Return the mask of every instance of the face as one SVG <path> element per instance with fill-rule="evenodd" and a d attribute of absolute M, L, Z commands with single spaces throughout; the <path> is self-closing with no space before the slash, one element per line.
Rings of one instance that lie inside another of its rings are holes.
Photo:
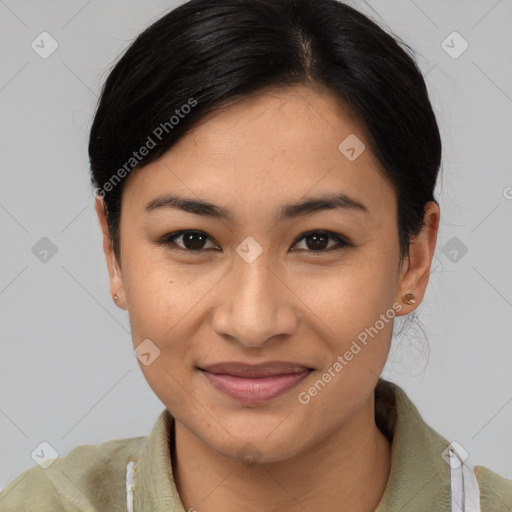
<path fill-rule="evenodd" d="M 159 160 L 131 173 L 124 186 L 120 229 L 122 265 L 117 264 L 108 248 L 104 219 L 97 208 L 104 231 L 112 292 L 121 296 L 117 304 L 129 311 L 134 346 L 146 354 L 139 364 L 150 386 L 179 423 L 212 450 L 233 458 L 249 446 L 255 446 L 261 460 L 284 460 L 314 446 L 354 420 L 374 388 L 386 360 L 392 335 L 393 317 L 410 313 L 423 298 L 437 230 L 435 211 L 431 230 L 411 248 L 411 258 L 400 267 L 396 195 L 370 151 L 354 144 L 357 139 L 366 145 L 366 137 L 355 119 L 326 91 L 296 87 L 246 99 L 209 116 Z M 201 369 L 224 362 L 257 365 L 270 362 L 290 363 L 279 377 L 242 378 L 231 375 L 224 367 L 214 377 Z M 214 208 L 184 208 L 158 200 L 167 195 L 211 204 Z M 401 297 L 410 291 L 416 295 L 416 306 L 404 306 Z M 355 152 L 339 145 L 350 135 Z M 318 201 L 340 196 L 339 202 Z"/>

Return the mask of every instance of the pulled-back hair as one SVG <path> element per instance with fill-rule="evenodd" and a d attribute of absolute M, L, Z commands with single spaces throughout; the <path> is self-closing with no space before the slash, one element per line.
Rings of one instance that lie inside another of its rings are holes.
<path fill-rule="evenodd" d="M 108 227 L 116 257 L 120 263 L 120 221 L 123 184 L 129 172 L 159 158 L 208 113 L 248 96 L 280 87 L 293 85 L 324 86 L 353 112 L 364 128 L 368 148 L 376 157 L 396 190 L 398 203 L 398 226 L 401 260 L 407 255 L 411 238 L 417 236 L 423 227 L 425 202 L 434 201 L 434 190 L 441 161 L 441 138 L 424 80 L 409 46 L 385 31 L 361 12 L 337 0 L 191 0 L 164 15 L 136 38 L 112 69 L 104 85 L 90 133 L 89 150 L 92 184 L 105 201 Z"/>

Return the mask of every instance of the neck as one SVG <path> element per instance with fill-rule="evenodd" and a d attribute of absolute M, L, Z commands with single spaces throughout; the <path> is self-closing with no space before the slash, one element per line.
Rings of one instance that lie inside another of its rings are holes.
<path fill-rule="evenodd" d="M 376 426 L 374 419 L 374 394 L 368 400 L 346 425 L 308 450 L 292 458 L 275 463 L 247 465 L 218 454 L 197 438 L 180 423 L 175 420 L 175 449 L 172 463 L 175 482 L 185 510 L 197 510 L 203 512 L 254 510 L 278 510 L 285 512 L 309 510 L 374 512 L 384 493 L 390 470 L 391 458 L 391 444 Z"/>

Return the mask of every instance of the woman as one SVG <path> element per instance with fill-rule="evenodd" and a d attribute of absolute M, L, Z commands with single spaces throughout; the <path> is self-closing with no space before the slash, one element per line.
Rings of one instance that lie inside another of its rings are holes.
<path fill-rule="evenodd" d="M 429 426 L 400 387 L 379 377 L 387 359 L 395 317 L 413 313 L 425 295 L 441 214 L 434 193 L 441 157 L 440 134 L 421 73 L 412 59 L 396 40 L 359 12 L 337 0 L 192 0 L 167 14 L 140 35 L 115 66 L 106 81 L 91 130 L 89 150 L 96 203 L 114 302 L 129 313 L 135 353 L 148 383 L 165 406 L 149 436 L 78 447 L 46 468 L 36 467 L 19 476 L 0 496 L 0 510 L 163 511 L 305 510 L 412 511 L 498 511 L 512 508 L 512 482 L 483 467 L 470 468 L 461 447 L 453 446 Z"/>

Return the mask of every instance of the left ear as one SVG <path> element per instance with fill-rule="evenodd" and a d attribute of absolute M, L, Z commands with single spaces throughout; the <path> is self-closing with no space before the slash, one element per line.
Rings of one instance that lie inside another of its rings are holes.
<path fill-rule="evenodd" d="M 401 314 L 397 314 L 397 316 L 405 315 L 415 310 L 423 300 L 429 279 L 431 266 L 436 244 L 440 218 L 440 210 L 438 206 L 435 202 L 431 201 L 425 204 L 424 211 L 424 225 L 422 230 L 418 237 L 411 239 L 409 255 L 405 260 L 400 274 L 399 283 L 396 300 L 402 307 Z M 412 292 L 415 296 L 415 304 L 408 305 L 403 303 L 403 296 Z"/>

